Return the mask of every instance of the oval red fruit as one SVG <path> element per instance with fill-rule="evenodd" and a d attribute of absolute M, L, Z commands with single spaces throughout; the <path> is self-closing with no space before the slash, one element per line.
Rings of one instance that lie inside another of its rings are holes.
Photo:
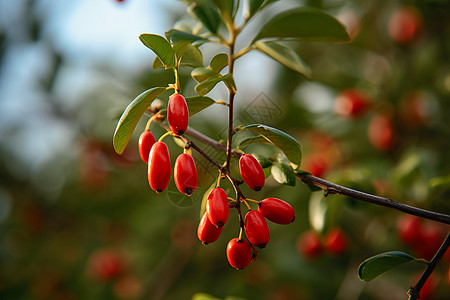
<path fill-rule="evenodd" d="M 256 191 L 261 190 L 264 185 L 265 181 L 264 171 L 259 163 L 253 155 L 245 154 L 240 157 L 239 163 L 240 173 L 245 183 L 252 189 Z"/>
<path fill-rule="evenodd" d="M 390 18 L 388 24 L 388 34 L 392 40 L 398 43 L 407 43 L 412 41 L 419 36 L 423 26 L 422 16 L 421 16 L 419 11 L 414 7 L 403 7 L 395 12 Z"/>
<path fill-rule="evenodd" d="M 211 223 L 206 213 L 205 212 L 199 224 L 197 231 L 197 235 L 199 239 L 204 245 L 215 242 L 219 237 L 222 231 L 223 227 L 219 228 L 218 228 Z"/>
<path fill-rule="evenodd" d="M 297 244 L 297 251 L 304 256 L 309 259 L 313 259 L 317 257 L 322 251 L 323 249 L 321 240 L 319 234 L 313 230 L 308 230 L 303 233 L 298 237 Z"/>
<path fill-rule="evenodd" d="M 398 236 L 403 243 L 410 246 L 416 246 L 420 245 L 423 241 L 422 236 L 423 238 L 422 229 L 422 220 L 418 217 L 410 215 L 402 215 L 397 224 L 397 232 Z"/>
<path fill-rule="evenodd" d="M 185 98 L 179 94 L 175 94 L 170 97 L 168 104 L 168 108 L 167 115 L 169 125 L 171 129 L 174 133 L 178 135 L 182 135 L 187 129 L 189 116 L 188 107 Z"/>
<path fill-rule="evenodd" d="M 339 93 L 339 94 L 335 100 L 334 105 L 335 112 L 339 115 L 345 118 L 355 118 L 359 117 L 366 111 L 369 106 L 369 101 L 366 95 L 361 91 L 357 89 L 348 89 Z"/>
<path fill-rule="evenodd" d="M 252 251 L 251 246 L 247 240 L 237 238 L 233 238 L 235 239 L 230 240 L 227 246 L 226 254 L 227 252 L 227 258 L 229 262 L 232 267 L 238 269 L 242 269 L 249 265 L 252 260 Z"/>
<path fill-rule="evenodd" d="M 385 114 L 378 114 L 370 121 L 368 129 L 368 137 L 371 144 L 377 149 L 382 151 L 386 151 L 390 149 L 394 146 L 394 142 L 395 134 L 391 117 Z"/>
<path fill-rule="evenodd" d="M 245 217 L 244 224 L 244 228 L 246 236 L 249 242 L 255 246 L 262 248 L 266 246 L 270 239 L 270 233 L 268 225 L 263 215 L 259 211 L 255 210 L 250 210 Z"/>
<path fill-rule="evenodd" d="M 147 130 L 140 135 L 138 145 L 139 153 L 142 160 L 146 163 L 148 163 L 149 155 L 150 151 L 152 147 L 155 143 L 155 139 L 153 133 Z"/>
<path fill-rule="evenodd" d="M 208 199 L 206 204 L 206 208 L 207 214 L 211 223 L 217 227 L 221 227 L 225 224 L 227 220 L 229 215 L 229 211 L 228 198 L 226 192 L 221 188 L 215 188 L 208 194 Z"/>
<path fill-rule="evenodd" d="M 198 178 L 196 166 L 193 158 L 190 154 L 182 153 L 177 157 L 174 168 L 174 180 L 177 187 L 179 191 L 187 195 L 191 195 L 195 190 L 197 186 Z"/>
<path fill-rule="evenodd" d="M 280 224 L 288 224 L 293 222 L 295 218 L 295 212 L 292 206 L 288 203 L 282 200 L 275 198 L 267 198 L 258 203 L 258 211 L 267 219 L 275 223 Z"/>
<path fill-rule="evenodd" d="M 166 189 L 170 180 L 171 172 L 171 168 L 169 152 L 167 147 L 165 143 L 161 142 L 156 142 L 151 149 L 149 156 L 148 167 L 148 181 L 151 188 L 158 193 L 159 193 Z"/>
<path fill-rule="evenodd" d="M 338 228 L 334 228 L 329 231 L 325 237 L 324 242 L 324 247 L 329 253 L 333 254 L 338 255 L 342 254 L 347 251 L 349 244 L 349 243 L 348 239 L 346 235 L 342 230 Z"/>

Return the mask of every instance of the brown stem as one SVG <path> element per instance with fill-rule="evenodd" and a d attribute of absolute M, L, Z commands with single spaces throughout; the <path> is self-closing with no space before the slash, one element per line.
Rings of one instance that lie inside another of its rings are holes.
<path fill-rule="evenodd" d="M 225 168 L 229 171 L 232 149 L 233 126 L 234 110 L 234 100 L 236 93 L 234 90 L 229 87 L 228 89 L 229 97 L 228 110 L 229 108 L 228 121 L 228 130 L 227 151 L 227 155 L 225 164 Z M 229 74 L 233 75 L 235 58 L 234 57 L 234 50 L 236 38 L 236 30 L 234 27 L 230 29 L 229 56 L 228 69 Z"/>

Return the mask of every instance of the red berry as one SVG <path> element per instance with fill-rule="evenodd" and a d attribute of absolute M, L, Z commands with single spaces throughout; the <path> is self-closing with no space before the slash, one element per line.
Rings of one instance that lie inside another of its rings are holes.
<path fill-rule="evenodd" d="M 430 260 L 434 257 L 445 237 L 445 236 L 441 230 L 441 228 L 438 224 L 434 223 L 428 223 L 422 227 L 421 236 L 417 239 L 421 240 L 415 245 L 415 249 L 418 256 L 425 259 Z"/>
<path fill-rule="evenodd" d="M 255 246 L 262 248 L 266 246 L 270 239 L 270 233 L 268 225 L 263 215 L 259 211 L 255 210 L 250 210 L 246 214 L 244 222 L 244 228 L 246 236 L 249 242 Z"/>
<path fill-rule="evenodd" d="M 179 94 L 175 94 L 170 97 L 168 104 L 167 118 L 170 127 L 173 132 L 178 135 L 182 135 L 187 129 L 189 116 L 188 107 L 185 98 Z"/>
<path fill-rule="evenodd" d="M 211 223 L 218 227 L 222 227 L 226 222 L 228 218 L 229 214 L 228 198 L 226 192 L 221 188 L 215 188 L 208 194 L 208 199 L 206 204 L 206 208 L 207 214 Z"/>
<path fill-rule="evenodd" d="M 91 274 L 98 279 L 103 280 L 110 280 L 119 276 L 124 273 L 125 269 L 125 263 L 123 257 L 117 252 L 113 250 L 107 249 L 99 250 L 93 253 L 89 259 L 88 265 L 88 269 Z"/>
<path fill-rule="evenodd" d="M 149 155 L 150 151 L 152 147 L 155 143 L 155 139 L 153 133 L 147 130 L 143 132 L 142 133 L 139 138 L 138 149 L 139 147 L 139 153 L 142 160 L 146 163 L 148 163 Z"/>
<path fill-rule="evenodd" d="M 235 238 L 230 240 L 227 246 L 227 250 L 226 251 L 228 260 L 231 266 L 237 269 L 242 269 L 246 267 L 252 260 L 252 251 L 251 246 L 247 240 Z"/>
<path fill-rule="evenodd" d="M 335 100 L 334 105 L 335 112 L 339 115 L 345 118 L 355 118 L 359 117 L 366 111 L 369 106 L 369 101 L 366 95 L 362 91 L 355 89 L 348 89 L 341 92 Z"/>
<path fill-rule="evenodd" d="M 148 170 L 148 181 L 151 188 L 158 193 L 159 193 L 166 189 L 170 180 L 171 170 L 170 158 L 168 149 L 165 143 L 161 142 L 156 142 L 153 146 L 151 150 L 149 155 Z"/>
<path fill-rule="evenodd" d="M 312 230 L 307 230 L 309 231 L 306 231 L 300 235 L 297 241 L 297 250 L 304 256 L 309 259 L 313 259 L 317 257 L 322 251 L 323 249 L 321 240 L 319 235 L 316 231 Z"/>
<path fill-rule="evenodd" d="M 383 114 L 379 114 L 374 117 L 370 122 L 368 129 L 368 137 L 371 144 L 377 149 L 382 151 L 386 151 L 392 148 L 394 144 L 394 131 L 391 117 L 387 115 Z"/>
<path fill-rule="evenodd" d="M 206 213 L 205 212 L 199 224 L 197 232 L 198 239 L 203 242 L 202 243 L 206 245 L 207 244 L 215 242 L 219 237 L 222 231 L 223 227 L 218 228 L 211 223 Z"/>
<path fill-rule="evenodd" d="M 397 224 L 397 233 L 401 241 L 405 244 L 410 246 L 414 246 L 419 245 L 422 241 L 422 222 L 420 218 L 415 216 L 409 215 L 402 215 Z"/>
<path fill-rule="evenodd" d="M 240 173 L 245 183 L 252 189 L 256 191 L 261 190 L 265 182 L 265 178 L 263 169 L 254 156 L 247 154 L 245 154 L 240 157 L 239 163 Z"/>
<path fill-rule="evenodd" d="M 349 244 L 348 238 L 342 230 L 338 228 L 334 228 L 329 231 L 325 237 L 324 242 L 324 247 L 329 253 L 333 254 L 338 255 L 342 254 L 348 250 Z"/>
<path fill-rule="evenodd" d="M 388 27 L 388 32 L 391 39 L 396 42 L 401 43 L 406 43 L 410 42 L 416 38 L 420 32 L 422 28 L 422 19 L 417 9 L 413 7 L 405 7 L 400 9 L 393 14 L 389 20 Z"/>
<path fill-rule="evenodd" d="M 282 200 L 275 198 L 267 198 L 259 202 L 258 211 L 267 219 L 275 223 L 282 224 L 288 224 L 293 222 L 295 218 L 295 212 L 292 206 L 288 203 Z"/>
<path fill-rule="evenodd" d="M 181 153 L 176 160 L 174 168 L 174 180 L 177 187 L 179 191 L 187 195 L 191 195 L 195 190 L 197 186 L 198 180 L 196 166 L 193 157 L 190 155 L 185 153 Z"/>

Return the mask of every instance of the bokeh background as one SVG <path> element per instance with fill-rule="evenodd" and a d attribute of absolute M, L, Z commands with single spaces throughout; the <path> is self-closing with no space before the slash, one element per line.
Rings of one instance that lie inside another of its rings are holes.
<path fill-rule="evenodd" d="M 157 195 L 148 187 L 145 164 L 139 159 L 136 142 L 148 116 L 139 124 L 124 154 L 119 157 L 112 148 L 112 135 L 121 112 L 135 96 L 152 86 L 164 86 L 172 81 L 170 72 L 152 69 L 154 54 L 140 43 L 138 35 L 145 32 L 163 35 L 174 22 L 186 14 L 183 3 L 173 0 L 100 0 L 96 1 L 0 0 L 0 299 L 191 299 L 197 292 L 207 293 L 221 299 L 231 296 L 247 299 L 406 299 L 406 292 L 423 270 L 423 265 L 411 264 L 403 266 L 369 283 L 361 282 L 357 276 L 357 266 L 365 259 L 380 252 L 400 250 L 429 260 L 450 228 L 431 222 L 420 223 L 424 247 L 412 246 L 399 236 L 398 227 L 405 223 L 401 213 L 338 196 L 325 197 L 297 181 L 296 187 L 280 186 L 269 176 L 265 189 L 258 193 L 245 190 L 250 198 L 278 197 L 290 202 L 296 210 L 296 221 L 289 225 L 270 224 L 272 241 L 246 269 L 237 271 L 229 267 L 225 254 L 226 243 L 238 234 L 238 221 L 231 218 L 218 242 L 204 247 L 197 239 L 196 231 L 203 194 L 218 175 L 201 157 L 195 156 L 200 178 L 200 186 L 191 198 L 182 197 L 172 182 L 166 192 Z M 284 130 L 300 141 L 304 150 L 303 169 L 334 182 L 424 208 L 449 214 L 450 160 L 450 1 L 404 1 L 285 1 L 281 0 L 251 22 L 237 45 L 244 46 L 264 20 L 276 12 L 302 5 L 316 6 L 337 17 L 348 29 L 354 41 L 347 44 L 308 42 L 293 44 L 312 70 L 314 80 L 308 80 L 258 53 L 251 53 L 237 62 L 235 76 L 238 87 L 236 124 L 264 123 Z M 342 255 L 333 255 L 325 252 L 312 259 L 304 254 L 301 241 L 303 233 L 312 230 L 323 236 L 332 228 L 339 228 L 346 234 L 348 246 Z M 226 137 L 226 112 L 223 106 L 209 108 L 191 119 L 191 126 L 218 140 Z M 449 256 L 433 275 L 428 299 L 446 299 L 450 291 Z M 348 104 L 338 104 L 338 96 L 348 89 L 361 93 L 368 103 L 361 112 L 348 116 Z M 194 85 L 187 70 L 182 75 L 184 94 L 192 95 Z M 267 146 L 250 146 L 244 151 L 273 155 L 277 150 Z M 207 64 L 213 54 L 224 49 L 206 45 L 201 47 Z M 227 96 L 219 86 L 209 95 L 217 100 Z M 169 140 L 173 160 L 182 149 Z M 203 144 L 210 156 L 220 159 L 222 154 Z M 164 131 L 154 123 L 152 130 L 157 137 Z M 395 14 L 405 6 L 407 13 L 394 19 Z M 168 94 L 160 98 L 166 103 Z"/>

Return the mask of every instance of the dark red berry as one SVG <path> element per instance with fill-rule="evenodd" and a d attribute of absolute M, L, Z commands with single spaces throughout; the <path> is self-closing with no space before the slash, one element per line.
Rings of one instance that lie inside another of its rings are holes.
<path fill-rule="evenodd" d="M 171 168 L 169 152 L 167 147 L 165 143 L 161 142 L 156 142 L 153 146 L 151 150 L 149 155 L 148 168 L 148 181 L 151 188 L 158 193 L 159 193 L 166 189 L 170 180 L 171 172 Z"/>
<path fill-rule="evenodd" d="M 138 149 L 139 147 L 139 153 L 142 160 L 146 163 L 148 163 L 149 155 L 150 151 L 152 147 L 155 143 L 155 139 L 153 133 L 147 130 L 143 132 L 142 133 L 139 138 Z"/>
<path fill-rule="evenodd" d="M 292 206 L 288 203 L 282 200 L 275 198 L 267 198 L 259 202 L 258 211 L 267 219 L 275 223 L 282 224 L 288 224 L 293 222 L 295 218 L 295 212 Z"/>
<path fill-rule="evenodd" d="M 324 247 L 329 253 L 337 255 L 340 255 L 346 252 L 349 246 L 349 242 L 347 237 L 345 233 L 340 229 L 338 228 L 334 228 L 329 231 L 325 237 L 324 242 Z"/>
<path fill-rule="evenodd" d="M 206 204 L 206 208 L 207 214 L 211 223 L 217 227 L 221 227 L 225 224 L 227 220 L 229 215 L 229 211 L 228 198 L 226 192 L 221 188 L 215 188 L 208 194 L 208 199 Z"/>
<path fill-rule="evenodd" d="M 246 236 L 249 242 L 255 246 L 262 248 L 266 246 L 270 239 L 270 233 L 268 225 L 263 215 L 259 211 L 255 210 L 250 210 L 245 217 L 244 224 L 244 228 Z"/>
<path fill-rule="evenodd" d="M 415 216 L 409 215 L 404 215 L 398 220 L 397 227 L 397 233 L 401 241 L 405 244 L 411 246 L 417 246 L 423 242 L 422 237 L 423 236 L 422 231 L 422 222 L 420 218 Z"/>
<path fill-rule="evenodd" d="M 91 274 L 98 279 L 103 280 L 110 280 L 118 277 L 124 273 L 126 269 L 124 257 L 118 252 L 114 250 L 108 249 L 103 249 L 95 252 L 90 256 L 88 263 L 88 269 Z"/>
<path fill-rule="evenodd" d="M 252 251 L 251 246 L 247 240 L 237 238 L 233 238 L 235 239 L 230 240 L 227 246 L 226 254 L 227 252 L 227 258 L 229 262 L 232 267 L 238 269 L 242 269 L 249 265 L 252 260 Z"/>
<path fill-rule="evenodd" d="M 197 186 L 198 180 L 197 172 L 195 163 L 193 158 L 190 154 L 182 153 L 177 157 L 174 168 L 174 180 L 177 187 L 179 191 L 187 195 L 191 195 L 195 190 Z"/>
<path fill-rule="evenodd" d="M 388 33 L 390 38 L 394 41 L 398 43 L 408 43 L 414 40 L 420 35 L 423 25 L 422 17 L 419 11 L 414 7 L 403 7 L 395 12 L 390 18 L 388 24 Z"/>
<path fill-rule="evenodd" d="M 368 130 L 368 134 L 369 142 L 377 149 L 382 151 L 386 151 L 390 149 L 394 146 L 395 142 L 395 135 L 393 123 L 392 119 L 389 115 L 385 114 L 378 114 L 372 118 L 369 124 Z"/>
<path fill-rule="evenodd" d="M 313 259 L 317 257 L 322 251 L 323 249 L 321 240 L 319 235 L 316 231 L 312 230 L 308 230 L 303 233 L 298 237 L 297 242 L 297 248 L 298 252 L 304 256 L 309 259 Z"/>
<path fill-rule="evenodd" d="M 197 234 L 199 239 L 204 245 L 215 242 L 219 237 L 222 231 L 223 227 L 218 228 L 215 226 L 210 222 L 206 212 L 205 212 L 200 222 L 198 227 Z"/>
<path fill-rule="evenodd" d="M 345 118 L 356 118 L 361 116 L 366 111 L 369 106 L 369 101 L 366 95 L 361 91 L 357 89 L 348 89 L 341 92 L 335 100 L 334 105 L 335 112 L 339 115 Z"/>
<path fill-rule="evenodd" d="M 265 178 L 263 169 L 254 156 L 247 154 L 245 154 L 240 157 L 239 163 L 240 173 L 245 183 L 252 189 L 256 191 L 261 190 L 265 182 Z"/>
<path fill-rule="evenodd" d="M 168 104 L 168 108 L 167 115 L 169 125 L 171 129 L 174 133 L 178 135 L 182 135 L 187 129 L 189 116 L 188 107 L 185 98 L 179 94 L 175 94 L 170 97 Z"/>

